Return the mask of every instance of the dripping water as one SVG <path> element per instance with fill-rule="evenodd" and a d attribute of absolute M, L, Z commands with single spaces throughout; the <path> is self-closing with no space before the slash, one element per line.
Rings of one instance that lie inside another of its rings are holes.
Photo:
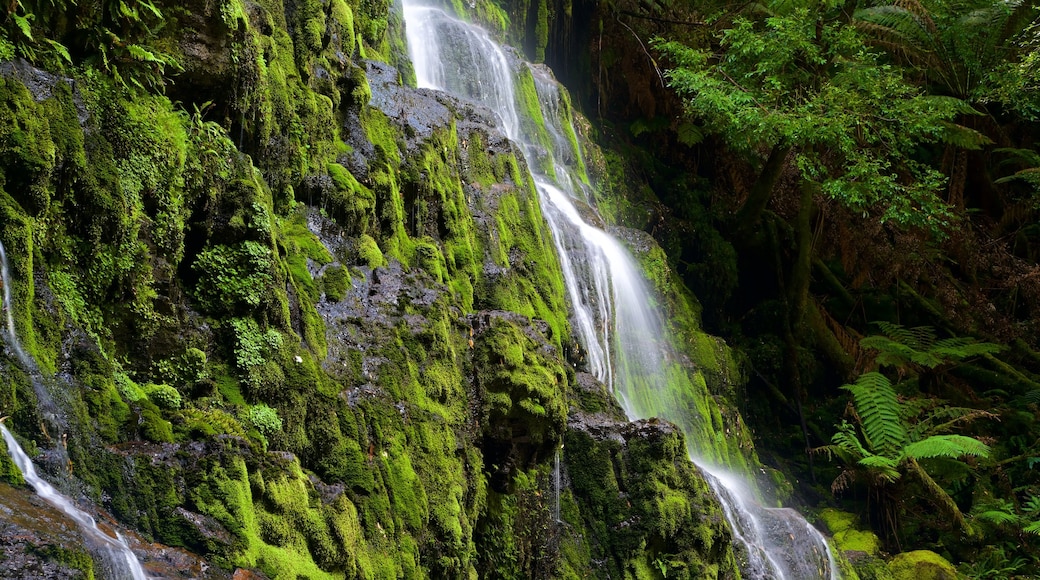
<path fill-rule="evenodd" d="M 554 467 L 553 476 L 555 497 L 554 514 L 554 521 L 557 523 L 563 523 L 560 516 L 561 490 L 561 472 L 560 468 L 561 456 L 561 449 L 556 450 L 554 460 Z"/>
<path fill-rule="evenodd" d="M 440 8 L 404 3 L 407 40 L 419 87 L 437 89 L 486 105 L 497 114 L 507 135 L 519 146 L 527 161 L 558 253 L 570 303 L 572 328 L 585 350 L 589 370 L 613 391 L 630 418 L 663 417 L 681 426 L 686 434 L 692 458 L 698 464 L 722 505 L 733 532 L 743 576 L 750 579 L 835 580 L 840 577 L 824 537 L 794 510 L 765 508 L 752 499 L 756 495 L 727 473 L 707 466 L 722 459 L 710 444 L 711 424 L 690 408 L 697 406 L 669 390 L 667 373 L 679 372 L 676 351 L 660 311 L 653 305 L 654 295 L 644 281 L 638 265 L 616 237 L 591 224 L 582 216 L 596 213 L 582 175 L 581 155 L 573 139 L 574 129 L 560 112 L 559 88 L 548 69 L 526 63 L 494 42 L 485 31 L 455 18 Z M 514 79 L 520 74 L 532 74 L 545 127 L 521 116 Z"/>
<path fill-rule="evenodd" d="M 0 421 L 0 431 L 11 459 L 21 472 L 24 479 L 45 502 L 64 513 L 79 525 L 89 543 L 89 547 L 100 557 L 98 563 L 112 580 L 134 579 L 143 580 L 147 579 L 142 567 L 122 536 L 117 531 L 115 539 L 103 532 L 91 516 L 79 508 L 68 498 L 37 474 L 36 467 L 6 426 Z M 0 277 L 3 287 L 1 307 L 6 318 L 5 341 L 32 378 L 42 412 L 51 415 L 49 422 L 63 427 L 53 402 L 40 379 L 40 374 L 35 363 L 21 345 L 15 328 L 12 311 L 11 288 L 6 251 L 0 242 Z M 57 446 L 63 459 L 67 460 L 63 446 Z"/>

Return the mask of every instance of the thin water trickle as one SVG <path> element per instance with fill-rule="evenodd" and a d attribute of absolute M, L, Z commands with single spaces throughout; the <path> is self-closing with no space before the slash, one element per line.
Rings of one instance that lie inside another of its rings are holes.
<path fill-rule="evenodd" d="M 523 152 L 537 189 L 543 212 L 553 234 L 570 302 L 572 328 L 585 350 L 590 372 L 610 387 L 630 418 L 662 417 L 684 427 L 693 460 L 712 453 L 711 443 L 696 440 L 711 424 L 695 414 L 695 403 L 677 398 L 669 390 L 667 372 L 677 372 L 676 351 L 661 314 L 635 260 L 616 237 L 586 222 L 576 204 L 587 206 L 594 212 L 583 177 L 582 156 L 569 121 L 561 112 L 559 87 L 547 69 L 526 63 L 494 42 L 484 30 L 453 17 L 440 8 L 405 2 L 404 11 L 409 50 L 420 87 L 437 89 L 485 105 L 497 113 L 508 136 Z M 793 510 L 764 508 L 744 486 L 721 473 L 713 473 L 701 467 L 723 507 L 734 534 L 738 552 L 743 552 L 742 574 L 749 579 L 834 580 L 840 577 L 823 536 Z M 542 124 L 521 116 L 515 79 L 531 74 L 541 109 Z"/>
<path fill-rule="evenodd" d="M 554 482 L 555 501 L 554 510 L 554 521 L 557 523 L 562 523 L 560 516 L 561 490 L 561 472 L 560 468 L 561 456 L 561 450 L 558 449 L 555 453 L 553 478 Z"/>
<path fill-rule="evenodd" d="M 80 526 L 95 553 L 101 557 L 100 566 L 111 580 L 148 580 L 142 567 L 122 536 L 118 534 L 113 538 L 99 529 L 93 517 L 77 507 L 71 500 L 38 475 L 34 464 L 5 425 L 0 421 L 0 432 L 7 447 L 8 453 L 25 480 L 44 501 L 67 515 Z M 5 341 L 33 378 L 38 398 L 43 394 L 46 398 L 41 400 L 41 406 L 53 404 L 43 385 L 38 380 L 39 373 L 34 361 L 24 350 L 18 338 L 12 312 L 11 288 L 6 251 L 0 242 L 0 279 L 3 285 L 2 308 L 6 318 Z M 59 446 L 63 458 L 64 448 Z"/>

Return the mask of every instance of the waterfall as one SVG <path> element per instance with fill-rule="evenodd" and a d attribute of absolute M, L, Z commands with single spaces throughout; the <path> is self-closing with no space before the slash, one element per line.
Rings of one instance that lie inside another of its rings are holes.
<path fill-rule="evenodd" d="M 674 347 L 663 318 L 636 262 L 617 238 L 584 219 L 593 209 L 573 128 L 560 114 L 559 87 L 546 67 L 529 65 L 494 42 L 485 31 L 453 17 L 439 7 L 414 5 L 406 1 L 404 11 L 407 40 L 419 87 L 436 89 L 483 104 L 496 112 L 507 135 L 518 145 L 527 160 L 560 260 L 571 308 L 572 328 L 584 348 L 589 370 L 613 391 L 630 418 L 662 417 L 679 425 L 686 433 L 691 455 L 715 492 L 732 529 L 743 576 L 751 579 L 836 580 L 840 577 L 824 537 L 795 511 L 760 506 L 742 482 L 708 463 L 719 461 L 697 438 L 710 428 L 710 421 L 698 416 L 693 402 L 680 399 L 668 387 L 669 375 L 678 372 Z M 532 107 L 529 82 L 533 82 L 536 102 Z"/>
<path fill-rule="evenodd" d="M 90 547 L 99 557 L 100 567 L 106 572 L 105 577 L 115 580 L 127 579 L 140 580 L 147 579 L 142 567 L 122 536 L 117 531 L 115 539 L 103 532 L 97 525 L 94 519 L 37 474 L 35 466 L 5 425 L 0 421 L 0 431 L 10 456 L 25 480 L 45 502 L 64 513 L 79 525 L 90 543 Z M 60 426 L 59 415 L 54 411 L 53 403 L 39 379 L 39 373 L 33 360 L 24 350 L 18 338 L 13 319 L 10 282 L 7 257 L 4 246 L 0 242 L 0 276 L 3 286 L 2 309 L 6 316 L 5 340 L 8 345 L 30 374 L 44 413 L 52 415 L 50 421 Z M 61 456 L 65 459 L 64 448 L 59 445 Z"/>

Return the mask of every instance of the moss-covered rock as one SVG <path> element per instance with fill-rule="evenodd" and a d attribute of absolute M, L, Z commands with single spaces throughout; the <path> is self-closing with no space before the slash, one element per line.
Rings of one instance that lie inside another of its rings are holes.
<path fill-rule="evenodd" d="M 957 580 L 959 576 L 956 569 L 953 565 L 936 553 L 928 550 L 916 550 L 895 555 L 888 563 L 888 567 L 892 574 L 894 580 Z"/>
<path fill-rule="evenodd" d="M 693 578 L 730 578 L 738 575 L 729 528 L 707 483 L 689 460 L 682 433 L 673 425 L 655 420 L 626 423 L 601 415 L 573 413 L 565 439 L 564 458 L 578 510 L 570 524 L 583 534 L 591 560 L 584 565 L 597 566 L 597 575 L 616 577 L 645 574 L 654 569 L 668 577 Z"/>

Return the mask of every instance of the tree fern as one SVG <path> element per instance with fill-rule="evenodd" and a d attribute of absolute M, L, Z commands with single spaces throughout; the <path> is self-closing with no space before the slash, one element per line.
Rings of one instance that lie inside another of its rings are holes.
<path fill-rule="evenodd" d="M 862 374 L 854 384 L 845 384 L 842 388 L 851 392 L 854 398 L 855 408 L 860 420 L 868 446 L 876 453 L 893 457 L 906 442 L 907 434 L 900 415 L 900 406 L 892 385 L 888 378 L 877 372 Z"/>

